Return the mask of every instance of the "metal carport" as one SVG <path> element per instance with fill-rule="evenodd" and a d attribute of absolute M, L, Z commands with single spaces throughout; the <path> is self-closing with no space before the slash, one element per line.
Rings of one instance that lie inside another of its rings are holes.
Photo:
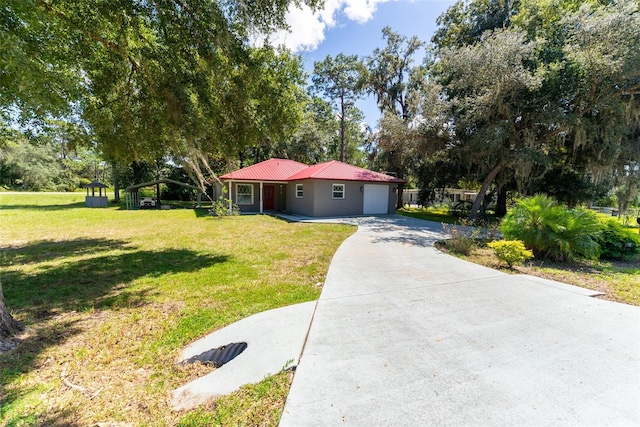
<path fill-rule="evenodd" d="M 163 183 L 166 184 L 172 184 L 181 186 L 198 191 L 197 196 L 197 207 L 201 208 L 201 197 L 203 193 L 201 189 L 196 186 L 165 178 L 138 184 L 125 188 L 125 200 L 127 209 L 134 209 L 139 206 L 138 190 L 145 187 L 158 186 Z M 160 204 L 160 200 L 156 200 L 157 204 Z M 157 194 L 159 194 L 158 190 Z"/>

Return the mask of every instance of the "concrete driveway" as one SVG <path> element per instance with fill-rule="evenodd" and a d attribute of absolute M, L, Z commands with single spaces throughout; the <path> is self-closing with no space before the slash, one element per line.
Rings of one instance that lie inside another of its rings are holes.
<path fill-rule="evenodd" d="M 342 244 L 333 260 L 307 338 L 280 424 L 286 426 L 556 425 L 640 425 L 640 308 L 593 298 L 584 289 L 522 275 L 509 275 L 457 259 L 433 249 L 433 242 L 442 236 L 439 224 L 395 216 L 359 220 L 359 230 Z"/>

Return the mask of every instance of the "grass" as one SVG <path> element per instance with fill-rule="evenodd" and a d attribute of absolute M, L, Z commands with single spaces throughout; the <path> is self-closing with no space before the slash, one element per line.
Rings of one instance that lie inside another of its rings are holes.
<path fill-rule="evenodd" d="M 317 299 L 331 258 L 340 243 L 356 229 L 352 226 L 329 224 L 295 224 L 262 215 L 222 218 L 209 217 L 201 211 L 183 209 L 163 211 L 127 211 L 116 208 L 94 209 L 84 208 L 84 194 L 0 194 L 0 271 L 6 302 L 14 317 L 27 326 L 17 350 L 0 355 L 0 422 L 6 426 L 116 425 L 156 426 L 239 425 L 277 425 L 291 380 L 290 373 L 282 372 L 191 412 L 173 412 L 169 405 L 168 392 L 211 370 L 200 365 L 182 366 L 175 364 L 179 351 L 193 340 L 245 317 L 269 309 Z"/>
<path fill-rule="evenodd" d="M 447 207 L 427 207 L 417 208 L 405 206 L 395 212 L 401 215 L 419 219 L 443 223 L 446 224 L 469 224 L 466 215 L 462 215 L 451 210 Z M 498 221 L 494 215 L 490 214 L 479 220 L 479 223 L 485 224 L 496 224 Z"/>
<path fill-rule="evenodd" d="M 460 220 L 460 217 L 450 212 L 449 208 L 434 208 L 430 207 L 420 208 L 405 207 L 396 211 L 397 214 L 414 218 L 449 224 L 458 224 Z"/>
<path fill-rule="evenodd" d="M 244 387 L 236 393 L 222 397 L 215 402 L 211 402 L 181 418 L 178 425 L 182 427 L 209 426 L 262 426 L 266 425 L 273 426 L 279 423 L 283 403 L 287 396 L 294 374 L 290 372 L 281 372 L 267 378 L 257 385 Z M 272 410 L 264 410 L 265 407 Z"/>

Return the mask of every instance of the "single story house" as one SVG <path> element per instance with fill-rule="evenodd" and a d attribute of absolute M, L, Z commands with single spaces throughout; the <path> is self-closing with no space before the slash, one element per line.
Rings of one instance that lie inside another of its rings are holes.
<path fill-rule="evenodd" d="M 342 216 L 377 214 L 387 214 L 395 212 L 397 192 L 398 187 L 407 181 L 388 175 L 372 171 L 337 161 L 331 161 L 311 166 L 291 160 L 274 158 L 227 174 L 220 177 L 227 189 L 231 201 L 239 206 L 241 212 L 260 212 L 277 211 L 313 217 Z"/>

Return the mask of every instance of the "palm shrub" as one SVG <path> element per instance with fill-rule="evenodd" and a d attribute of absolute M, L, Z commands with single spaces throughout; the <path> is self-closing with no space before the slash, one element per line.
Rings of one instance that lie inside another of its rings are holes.
<path fill-rule="evenodd" d="M 501 225 L 501 230 L 505 238 L 511 240 L 521 240 L 527 248 L 531 249 L 537 258 L 545 258 L 560 261 L 577 258 L 597 259 L 600 254 L 600 247 L 597 241 L 601 230 L 601 226 L 595 213 L 582 208 L 568 209 L 549 196 L 541 194 L 518 201 L 515 207 L 508 212 Z"/>

